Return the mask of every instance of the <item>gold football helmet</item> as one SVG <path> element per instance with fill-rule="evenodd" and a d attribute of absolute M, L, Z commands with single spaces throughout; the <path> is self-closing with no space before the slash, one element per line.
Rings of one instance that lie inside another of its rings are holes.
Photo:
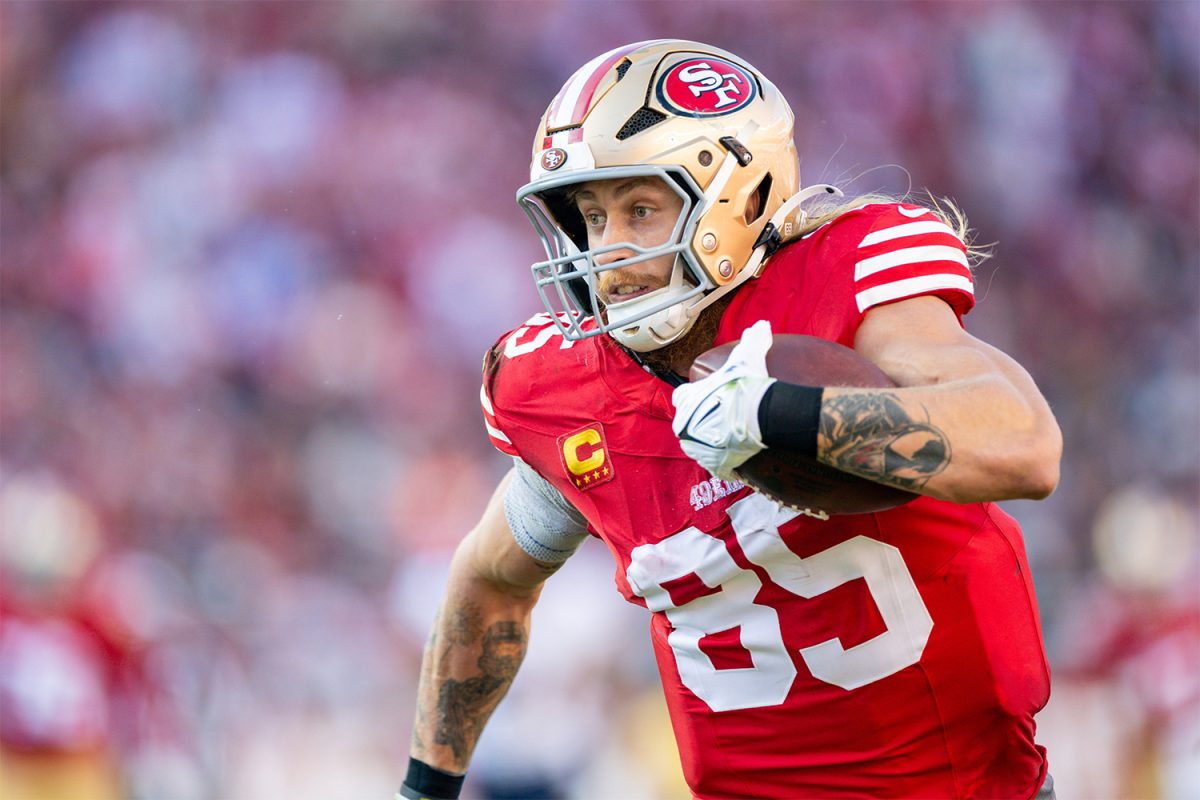
<path fill-rule="evenodd" d="M 756 274 L 764 258 L 794 232 L 803 199 L 834 188 L 820 185 L 800 193 L 791 108 L 773 84 L 749 64 L 731 53 L 697 42 L 656 39 L 623 46 L 595 58 L 576 72 L 559 91 L 540 121 L 533 148 L 530 180 L 516 196 L 544 243 L 548 258 L 531 266 L 540 298 L 566 337 L 573 340 L 607 332 L 631 350 L 643 352 L 659 348 L 686 334 L 703 308 Z M 584 224 L 570 197 L 570 187 L 589 181 L 642 176 L 658 176 L 684 200 L 670 240 L 653 249 L 622 242 L 590 250 Z M 597 296 L 598 274 L 670 254 L 675 256 L 671 279 L 663 288 L 605 307 Z M 635 254 L 601 266 L 595 257 L 619 249 Z"/>

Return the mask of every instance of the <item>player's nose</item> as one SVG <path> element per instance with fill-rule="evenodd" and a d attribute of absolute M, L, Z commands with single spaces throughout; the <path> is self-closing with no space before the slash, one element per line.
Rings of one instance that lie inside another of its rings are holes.
<path fill-rule="evenodd" d="M 626 247 L 619 247 L 610 251 L 601 252 L 595 256 L 594 260 L 600 266 L 607 266 L 622 260 L 630 258 L 635 255 L 634 251 Z"/>
<path fill-rule="evenodd" d="M 627 227 L 617 223 L 611 222 L 606 225 L 599 249 L 614 248 L 598 253 L 595 257 L 595 262 L 603 267 L 621 260 L 632 257 L 636 254 L 628 245 L 632 243 L 631 232 Z"/>

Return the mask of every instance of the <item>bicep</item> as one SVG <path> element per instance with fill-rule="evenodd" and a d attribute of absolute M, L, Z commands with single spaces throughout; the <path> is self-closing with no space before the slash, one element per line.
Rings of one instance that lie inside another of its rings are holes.
<path fill-rule="evenodd" d="M 1030 393 L 1040 398 L 1040 394 L 1023 368 L 1003 352 L 971 335 L 962 328 L 954 312 L 944 301 L 932 296 L 924 296 L 870 309 L 856 333 L 855 349 L 878 366 L 901 387 L 929 386 L 973 379 L 991 379 L 1003 381 L 1023 396 Z"/>

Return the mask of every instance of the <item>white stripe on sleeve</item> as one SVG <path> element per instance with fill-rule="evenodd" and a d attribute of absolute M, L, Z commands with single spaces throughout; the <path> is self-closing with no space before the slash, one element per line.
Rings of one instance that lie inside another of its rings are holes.
<path fill-rule="evenodd" d="M 500 441 L 511 444 L 511 440 L 501 431 L 485 420 L 485 426 L 490 436 Z"/>
<path fill-rule="evenodd" d="M 931 245 L 906 248 L 865 259 L 855 264 L 855 281 L 859 280 L 883 270 L 901 266 L 940 261 L 952 261 L 970 269 L 965 255 L 960 249 L 951 246 Z"/>
<path fill-rule="evenodd" d="M 922 234 L 943 233 L 953 236 L 958 239 L 957 234 L 947 225 L 940 221 L 922 221 L 910 223 L 901 224 L 871 232 L 860 242 L 859 247 L 862 248 L 894 239 Z"/>
<path fill-rule="evenodd" d="M 481 383 L 480 390 L 480 398 L 481 404 L 484 410 L 488 415 L 493 417 L 495 416 L 494 409 L 485 388 Z"/>
<path fill-rule="evenodd" d="M 933 275 L 921 276 L 905 279 L 863 290 L 856 294 L 856 300 L 859 311 L 862 312 L 877 304 L 926 293 L 939 289 L 959 289 L 973 296 L 973 289 L 971 280 L 965 276 L 943 273 Z"/>

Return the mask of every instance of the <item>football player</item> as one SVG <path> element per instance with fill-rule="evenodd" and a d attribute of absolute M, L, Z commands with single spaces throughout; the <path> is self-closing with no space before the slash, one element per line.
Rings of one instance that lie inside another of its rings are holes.
<path fill-rule="evenodd" d="M 1034 592 L 1018 525 L 992 501 L 1046 497 L 1057 484 L 1062 439 L 1050 409 L 1028 374 L 1013 359 L 966 333 L 960 320 L 973 307 L 972 259 L 961 214 L 883 198 L 837 201 L 833 187 L 800 188 L 791 109 L 771 81 L 734 54 L 695 42 L 660 40 L 622 46 L 587 63 L 567 81 L 538 124 L 529 182 L 516 195 L 549 253 L 531 269 L 546 310 L 500 338 L 486 358 L 481 399 L 490 440 L 515 463 L 453 559 L 447 592 L 424 656 L 410 766 L 400 797 L 456 798 L 480 731 L 519 668 L 540 586 L 589 534 L 605 542 L 615 561 L 617 590 L 651 614 L 651 636 L 687 780 L 696 797 L 1053 797 L 1045 750 L 1035 743 L 1034 715 L 1048 699 L 1049 683 Z M 736 468 L 767 446 L 814 455 L 835 467 L 921 495 L 915 501 L 880 513 L 836 516 L 778 505 L 738 481 Z M 763 359 L 775 334 L 808 334 L 852 347 L 891 376 L 898 388 L 869 390 L 783 384 L 768 376 Z M 682 378 L 698 353 L 740 339 L 725 368 L 692 384 Z M 825 212 L 807 215 L 800 205 L 823 195 Z"/>

